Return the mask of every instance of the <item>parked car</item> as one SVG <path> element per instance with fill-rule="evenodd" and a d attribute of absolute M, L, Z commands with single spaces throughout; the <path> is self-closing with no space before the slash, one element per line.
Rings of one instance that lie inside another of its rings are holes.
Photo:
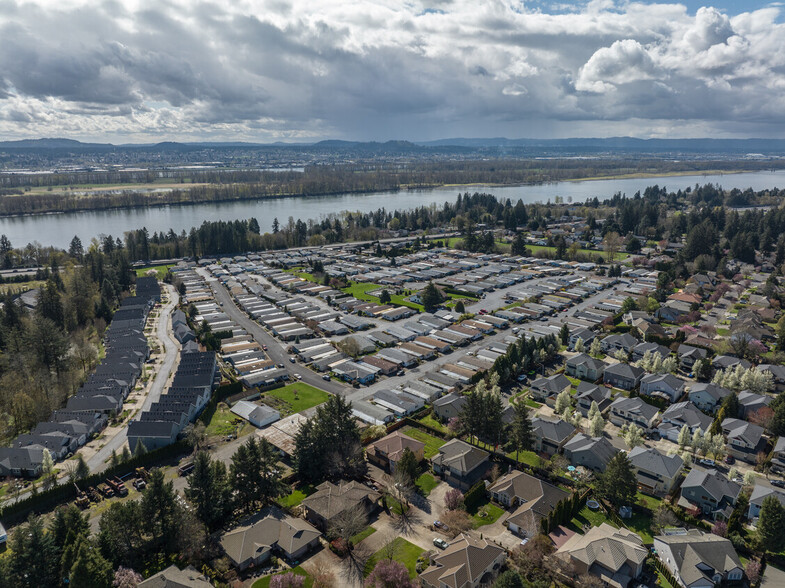
<path fill-rule="evenodd" d="M 297 380 L 301 380 L 302 378 L 303 377 L 299 374 L 294 374 L 294 375 Z"/>
<path fill-rule="evenodd" d="M 290 356 L 289 361 L 292 363 L 296 363 L 296 358 L 294 356 Z"/>
<path fill-rule="evenodd" d="M 704 458 L 699 460 L 699 464 L 704 466 L 713 468 L 716 467 L 716 462 L 712 459 L 711 459 Z"/>
<path fill-rule="evenodd" d="M 283 363 L 279 363 L 278 362 L 277 367 L 282 369 L 283 367 L 284 369 L 284 365 Z"/>
<path fill-rule="evenodd" d="M 433 524 L 434 527 L 439 528 L 443 530 L 449 530 L 449 527 L 445 524 L 438 520 L 435 520 Z"/>
<path fill-rule="evenodd" d="M 322 379 L 326 381 L 330 381 L 331 379 L 332 378 L 328 375 L 326 374 L 322 376 Z"/>
<path fill-rule="evenodd" d="M 433 540 L 433 544 L 439 548 L 441 549 L 445 549 L 448 547 L 448 543 L 443 539 L 439 538 L 434 538 Z"/>
<path fill-rule="evenodd" d="M 266 345 L 261 346 L 264 348 L 262 349 L 266 351 L 268 348 L 268 346 Z"/>
<path fill-rule="evenodd" d="M 724 462 L 727 464 L 731 464 L 731 465 L 735 463 L 735 459 L 732 455 L 728 454 L 724 459 Z"/>
<path fill-rule="evenodd" d="M 785 488 L 785 481 L 781 480 L 772 480 L 771 483 L 774 486 L 780 488 Z"/>

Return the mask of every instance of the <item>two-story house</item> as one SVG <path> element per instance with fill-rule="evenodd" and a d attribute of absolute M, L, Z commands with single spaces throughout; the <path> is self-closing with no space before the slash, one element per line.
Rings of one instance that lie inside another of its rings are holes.
<path fill-rule="evenodd" d="M 562 451 L 565 444 L 576 432 L 576 428 L 571 424 L 561 419 L 553 420 L 541 418 L 535 418 L 531 420 L 534 439 L 534 450 L 538 453 L 542 453 L 550 457 Z"/>
<path fill-rule="evenodd" d="M 638 340 L 627 332 L 622 334 L 618 334 L 610 335 L 601 340 L 601 348 L 604 353 L 608 355 L 612 355 L 620 350 L 630 354 L 634 346 L 638 344 Z"/>
<path fill-rule="evenodd" d="M 530 390 L 532 398 L 540 402 L 547 402 L 550 398 L 552 404 L 558 394 L 565 390 L 569 390 L 572 384 L 567 377 L 562 374 L 557 374 L 552 376 L 539 378 L 535 380 L 531 383 Z"/>
<path fill-rule="evenodd" d="M 657 421 L 660 414 L 657 408 L 648 404 L 639 398 L 629 398 L 621 396 L 615 400 L 610 406 L 609 413 L 609 418 L 612 423 L 619 427 L 630 424 L 634 424 L 648 431 L 652 429 Z"/>
<path fill-rule="evenodd" d="M 680 344 L 677 350 L 677 355 L 679 359 L 680 368 L 681 367 L 686 370 L 691 370 L 697 360 L 701 360 L 706 358 L 708 353 L 706 349 L 692 346 L 684 344 Z"/>
<path fill-rule="evenodd" d="M 603 382 L 608 385 L 625 390 L 632 390 L 637 387 L 641 379 L 645 373 L 643 369 L 622 362 L 610 365 L 604 370 L 603 377 Z"/>
<path fill-rule="evenodd" d="M 643 376 L 640 382 L 640 394 L 643 395 L 661 397 L 673 403 L 682 396 L 686 385 L 685 381 L 671 374 L 648 374 Z"/>
<path fill-rule="evenodd" d="M 766 441 L 763 435 L 764 431 L 763 427 L 739 419 L 731 418 L 727 418 L 722 421 L 721 425 L 723 433 L 727 440 L 730 454 L 737 458 L 749 463 L 755 463 L 757 454 L 765 449 Z"/>
<path fill-rule="evenodd" d="M 683 468 L 683 459 L 677 455 L 666 456 L 656 449 L 637 446 L 629 452 L 628 457 L 635 472 L 637 481 L 641 490 L 658 494 L 667 494 L 671 491 Z"/>
<path fill-rule="evenodd" d="M 695 383 L 690 386 L 688 394 L 689 401 L 694 404 L 697 408 L 710 414 L 714 414 L 726 397 L 731 395 L 733 391 L 713 383 Z"/>
<path fill-rule="evenodd" d="M 569 376 L 593 382 L 602 378 L 606 365 L 603 361 L 596 359 L 585 353 L 581 353 L 568 359 L 565 363 L 565 373 Z"/>
<path fill-rule="evenodd" d="M 740 582 L 744 575 L 742 564 L 730 540 L 711 533 L 705 533 L 696 529 L 692 529 L 682 534 L 659 535 L 654 537 L 654 550 L 659 558 L 667 567 L 683 588 L 713 588 L 731 582 Z"/>
<path fill-rule="evenodd" d="M 540 532 L 540 521 L 551 513 L 559 502 L 569 497 L 569 493 L 540 479 L 514 469 L 496 481 L 488 490 L 493 500 L 514 511 L 506 521 L 509 531 L 520 536 L 533 536 Z"/>
<path fill-rule="evenodd" d="M 706 514 L 712 513 L 717 518 L 727 518 L 736 502 L 742 489 L 741 485 L 728 479 L 726 476 L 715 470 L 706 470 L 699 467 L 693 466 L 682 485 L 679 505 L 687 509 L 696 507 Z"/>
<path fill-rule="evenodd" d="M 587 416 L 593 402 L 596 402 L 601 413 L 605 412 L 613 401 L 611 390 L 603 386 L 600 386 L 586 382 L 581 382 L 576 389 L 576 408 L 584 417 Z"/>
<path fill-rule="evenodd" d="M 607 438 L 601 437 L 593 438 L 580 433 L 571 438 L 564 446 L 564 457 L 574 466 L 583 466 L 595 471 L 600 472 L 604 471 L 608 463 L 618 451 L 610 442 Z"/>
<path fill-rule="evenodd" d="M 483 476 L 490 466 L 488 453 L 459 439 L 454 439 L 441 446 L 437 455 L 431 459 L 434 473 L 440 476 L 449 484 L 465 490 L 470 488 Z"/>
<path fill-rule="evenodd" d="M 705 433 L 712 426 L 713 419 L 699 410 L 690 402 L 684 401 L 670 406 L 662 413 L 661 422 L 657 428 L 660 436 L 674 442 L 678 442 L 678 436 L 682 428 L 686 425 L 691 435 L 698 429 Z"/>

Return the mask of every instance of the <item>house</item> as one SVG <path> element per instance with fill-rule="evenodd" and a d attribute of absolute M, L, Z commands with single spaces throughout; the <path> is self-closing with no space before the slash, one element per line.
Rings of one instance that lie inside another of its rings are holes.
<path fill-rule="evenodd" d="M 376 441 L 366 447 L 366 454 L 368 461 L 392 472 L 395 468 L 395 465 L 403 454 L 405 449 L 409 449 L 414 454 L 418 461 L 424 460 L 424 450 L 425 444 L 398 431 L 392 433 Z"/>
<path fill-rule="evenodd" d="M 483 539 L 476 539 L 465 534 L 461 534 L 450 542 L 446 549 L 431 558 L 431 565 L 419 577 L 422 586 L 429 588 L 475 588 L 482 584 L 488 586 L 503 565 L 506 559 L 506 550 L 498 545 Z"/>
<path fill-rule="evenodd" d="M 506 521 L 509 531 L 516 535 L 532 537 L 541 531 L 540 521 L 551 513 L 559 502 L 569 497 L 569 493 L 540 479 L 514 469 L 513 471 L 500 478 L 487 490 L 495 501 L 514 511 Z"/>
<path fill-rule="evenodd" d="M 773 397 L 768 395 L 763 395 L 744 390 L 739 393 L 738 397 L 740 408 L 739 418 L 748 419 L 760 410 L 770 405 L 773 401 Z"/>
<path fill-rule="evenodd" d="M 741 562 L 730 540 L 711 533 L 705 533 L 696 529 L 692 529 L 683 534 L 659 535 L 654 537 L 654 550 L 683 588 L 711 588 L 727 582 L 741 581 L 744 574 Z"/>
<path fill-rule="evenodd" d="M 603 352 L 608 355 L 612 355 L 621 350 L 626 353 L 630 353 L 634 346 L 638 344 L 638 340 L 627 332 L 622 334 L 618 334 L 610 335 L 601 340 L 601 348 Z"/>
<path fill-rule="evenodd" d="M 618 451 L 605 437 L 593 438 L 580 433 L 571 438 L 564 446 L 564 457 L 574 466 L 583 466 L 595 471 L 601 472 L 604 471 L 607 464 Z"/>
<path fill-rule="evenodd" d="M 655 354 L 659 354 L 662 361 L 670 355 L 670 348 L 651 342 L 643 342 L 633 346 L 632 353 L 632 357 L 634 361 L 641 360 L 648 351 L 653 356 Z"/>
<path fill-rule="evenodd" d="M 320 532 L 304 520 L 286 515 L 276 507 L 267 507 L 252 517 L 240 523 L 238 527 L 222 535 L 220 539 L 221 546 L 235 567 L 242 570 L 265 563 L 272 555 L 281 556 L 290 561 L 300 560 L 307 553 L 319 545 Z"/>
<path fill-rule="evenodd" d="M 785 472 L 785 437 L 779 437 L 774 446 L 771 463 L 771 471 L 775 473 L 780 473 Z"/>
<path fill-rule="evenodd" d="M 757 369 L 761 372 L 767 372 L 771 374 L 775 385 L 775 391 L 782 392 L 785 388 L 785 366 L 781 365 L 767 364 L 760 364 Z"/>
<path fill-rule="evenodd" d="M 748 370 L 751 366 L 750 362 L 744 359 L 728 355 L 718 355 L 712 362 L 712 367 L 718 370 L 723 369 L 735 368 L 738 364 Z"/>
<path fill-rule="evenodd" d="M 127 435 L 129 446 L 134 453 L 140 442 L 148 452 L 166 446 L 171 445 L 176 439 L 179 432 L 179 424 L 172 421 L 153 421 L 131 420 L 128 426 Z"/>
<path fill-rule="evenodd" d="M 649 553 L 639 535 L 625 528 L 617 529 L 604 522 L 600 526 L 590 528 L 584 535 L 576 534 L 571 537 L 555 552 L 556 556 L 573 565 L 576 574 L 590 574 L 598 577 L 608 586 L 619 588 L 627 588 L 633 580 L 641 574 L 644 561 Z"/>
<path fill-rule="evenodd" d="M 766 441 L 763 437 L 764 430 L 761 426 L 738 419 L 732 418 L 726 418 L 721 423 L 722 431 L 728 442 L 729 453 L 735 457 L 749 463 L 755 463 L 757 454 L 765 449 Z"/>
<path fill-rule="evenodd" d="M 641 379 L 645 373 L 643 369 L 635 366 L 620 362 L 606 367 L 603 377 L 603 382 L 608 385 L 626 390 L 631 390 L 638 386 Z"/>
<path fill-rule="evenodd" d="M 0 477 L 12 476 L 17 477 L 36 478 L 40 476 L 43 459 L 43 452 L 45 449 L 39 446 L 29 446 L 20 448 L 14 447 L 8 448 L 4 447 L 0 447 Z"/>
<path fill-rule="evenodd" d="M 667 374 L 648 374 L 642 377 L 640 381 L 640 395 L 655 396 L 674 402 L 682 396 L 686 385 L 685 381 L 669 373 Z"/>
<path fill-rule="evenodd" d="M 576 428 L 571 424 L 561 419 L 553 421 L 541 418 L 535 418 L 531 420 L 534 437 L 534 450 L 538 453 L 543 453 L 549 456 L 562 452 L 565 444 L 576 432 Z"/>
<path fill-rule="evenodd" d="M 639 398 L 629 398 L 620 396 L 610 405 L 609 414 L 609 420 L 615 425 L 619 427 L 630 424 L 634 424 L 642 428 L 647 431 L 652 429 L 660 414 L 657 408 L 648 404 Z"/>
<path fill-rule="evenodd" d="M 373 395 L 373 399 L 374 403 L 393 412 L 397 416 L 405 416 L 417 411 L 424 406 L 424 398 L 398 390 L 382 389 L 376 391 Z"/>
<path fill-rule="evenodd" d="M 167 568 L 155 574 L 137 585 L 137 588 L 213 588 L 213 585 L 206 577 L 191 566 L 181 570 L 174 565 L 172 565 Z"/>
<path fill-rule="evenodd" d="M 457 393 L 451 393 L 433 401 L 433 413 L 443 422 L 447 422 L 452 418 L 460 415 L 467 400 L 465 395 Z"/>
<path fill-rule="evenodd" d="M 655 317 L 662 322 L 673 323 L 677 323 L 680 317 L 688 315 L 691 311 L 691 304 L 689 303 L 677 300 L 669 300 L 654 312 Z"/>
<path fill-rule="evenodd" d="M 680 344 L 677 350 L 677 354 L 679 361 L 681 367 L 687 370 L 691 370 L 697 360 L 701 360 L 706 358 L 708 353 L 706 349 L 705 349 L 684 344 Z"/>
<path fill-rule="evenodd" d="M 704 514 L 713 513 L 722 515 L 728 507 L 734 506 L 743 487 L 738 483 L 728 480 L 726 476 L 715 470 L 708 471 L 698 467 L 693 466 L 682 484 L 679 505 L 688 508 L 693 506 L 698 507 Z"/>
<path fill-rule="evenodd" d="M 713 383 L 696 383 L 691 385 L 688 394 L 689 401 L 701 410 L 713 414 L 718 408 L 726 397 L 731 395 L 733 391 Z"/>
<path fill-rule="evenodd" d="M 530 389 L 532 398 L 538 401 L 543 402 L 550 398 L 554 398 L 563 391 L 570 389 L 571 383 L 569 379 L 562 374 L 558 374 L 551 376 L 538 378 L 531 383 Z"/>
<path fill-rule="evenodd" d="M 592 331 L 586 328 L 578 328 L 570 331 L 568 346 L 569 350 L 574 350 L 579 338 L 587 348 L 596 337 L 596 334 Z"/>
<path fill-rule="evenodd" d="M 785 507 L 785 491 L 758 483 L 754 487 L 749 499 L 749 505 L 747 513 L 747 517 L 750 519 L 758 518 L 764 499 L 769 496 L 773 496 Z"/>
<path fill-rule="evenodd" d="M 576 392 L 577 409 L 583 416 L 587 416 L 593 402 L 597 403 L 600 412 L 604 413 L 612 402 L 612 392 L 607 388 L 585 382 L 581 382 L 578 386 Z"/>
<path fill-rule="evenodd" d="M 569 376 L 594 382 L 602 378 L 606 365 L 603 361 L 596 359 L 585 353 L 582 353 L 568 359 L 565 364 L 565 371 Z"/>
<path fill-rule="evenodd" d="M 326 532 L 332 521 L 350 509 L 362 508 L 368 516 L 375 512 L 378 507 L 378 501 L 382 495 L 372 489 L 356 481 L 345 481 L 341 480 L 337 484 L 326 481 L 316 487 L 316 492 L 305 498 L 301 503 L 305 513 L 305 519 L 321 531 Z"/>
<path fill-rule="evenodd" d="M 440 476 L 451 485 L 464 489 L 469 489 L 484 475 L 490 466 L 489 453 L 458 439 L 454 439 L 441 446 L 437 455 L 431 459 L 434 473 Z"/>
<path fill-rule="evenodd" d="M 629 451 L 628 457 L 636 474 L 636 479 L 641 490 L 658 494 L 666 494 L 670 493 L 683 468 L 683 459 L 677 455 L 667 456 L 655 449 L 638 446 Z"/>
<path fill-rule="evenodd" d="M 280 412 L 266 405 L 262 405 L 247 401 L 240 400 L 231 408 L 231 412 L 245 419 L 258 428 L 262 428 L 280 419 Z"/>
<path fill-rule="evenodd" d="M 657 428 L 660 436 L 674 442 L 678 442 L 678 436 L 682 428 L 686 425 L 691 435 L 699 429 L 703 432 L 708 431 L 712 424 L 713 419 L 696 408 L 692 403 L 684 401 L 670 406 L 663 412 L 661 417 L 662 421 Z"/>

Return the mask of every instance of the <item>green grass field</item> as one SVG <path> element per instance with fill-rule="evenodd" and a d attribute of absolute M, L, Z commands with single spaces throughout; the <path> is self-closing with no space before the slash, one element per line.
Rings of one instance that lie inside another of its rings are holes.
<path fill-rule="evenodd" d="M 315 491 L 315 487 L 311 485 L 306 485 L 293 491 L 289 494 L 278 499 L 278 502 L 281 506 L 291 508 L 300 504 L 304 499 Z"/>
<path fill-rule="evenodd" d="M 410 578 L 414 578 L 417 574 L 416 569 L 417 558 L 425 551 L 417 546 L 400 537 L 393 540 L 394 552 L 393 559 L 403 564 L 409 572 Z M 373 570 L 379 560 L 386 556 L 386 550 L 383 548 L 372 555 L 367 562 L 365 568 L 365 576 L 369 575 Z"/>
<path fill-rule="evenodd" d="M 166 275 L 167 271 L 172 267 L 174 267 L 174 264 L 165 265 L 149 266 L 145 267 L 136 269 L 135 272 L 137 277 L 142 277 L 146 276 L 148 272 L 152 269 L 156 270 L 157 277 L 162 280 Z"/>
<path fill-rule="evenodd" d="M 231 412 L 227 406 L 222 404 L 215 411 L 206 427 L 206 433 L 208 436 L 217 435 L 221 436 L 233 434 L 237 427 L 234 420 L 240 418 Z"/>
<path fill-rule="evenodd" d="M 583 525 L 588 524 L 594 527 L 600 526 L 604 522 L 609 524 L 614 527 L 618 526 L 609 520 L 602 509 L 599 509 L 595 511 L 590 509 L 585 505 L 572 520 L 569 526 L 578 532 L 583 533 Z"/>
<path fill-rule="evenodd" d="M 312 588 L 313 584 L 313 579 L 301 566 L 297 566 L 291 569 L 290 571 L 297 575 L 305 577 L 305 581 L 302 588 Z M 259 579 L 253 583 L 252 588 L 269 588 L 271 581 L 273 575 L 279 575 L 287 573 L 289 571 L 271 575 Z"/>
<path fill-rule="evenodd" d="M 356 545 L 365 539 L 369 536 L 376 532 L 375 528 L 371 526 L 367 526 L 364 530 L 350 538 L 350 542 L 352 545 Z"/>
<path fill-rule="evenodd" d="M 504 512 L 502 508 L 486 500 L 486 501 L 470 511 L 468 511 L 471 516 L 473 523 L 473 528 L 477 529 L 483 526 L 492 524 L 497 521 Z"/>
<path fill-rule="evenodd" d="M 429 414 L 424 417 L 418 419 L 420 423 L 440 431 L 445 434 L 449 433 L 448 432 L 448 428 L 435 418 L 434 418 L 432 414 Z"/>
<path fill-rule="evenodd" d="M 519 462 L 524 463 L 534 468 L 539 468 L 542 464 L 542 460 L 535 452 L 531 451 L 519 451 L 517 458 Z M 516 455 L 514 451 L 513 451 L 506 454 L 508 458 L 516 459 Z"/>
<path fill-rule="evenodd" d="M 421 430 L 410 427 L 405 428 L 403 433 L 412 438 L 422 442 L 425 444 L 424 453 L 425 458 L 429 459 L 438 453 L 439 448 L 444 445 L 446 441 Z"/>
<path fill-rule="evenodd" d="M 439 484 L 439 480 L 438 480 L 431 474 L 427 472 L 418 477 L 415 483 L 417 487 L 420 491 L 422 495 L 427 497 L 434 488 Z"/>
<path fill-rule="evenodd" d="M 291 408 L 293 412 L 300 412 L 323 403 L 328 399 L 329 394 L 317 388 L 301 382 L 296 382 L 270 391 L 269 394 L 287 403 Z"/>

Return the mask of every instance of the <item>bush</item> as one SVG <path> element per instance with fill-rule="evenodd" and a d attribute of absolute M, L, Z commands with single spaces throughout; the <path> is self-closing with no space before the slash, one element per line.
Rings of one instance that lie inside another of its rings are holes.
<path fill-rule="evenodd" d="M 468 511 L 477 507 L 486 497 L 486 490 L 484 481 L 480 480 L 464 495 L 464 504 Z"/>

